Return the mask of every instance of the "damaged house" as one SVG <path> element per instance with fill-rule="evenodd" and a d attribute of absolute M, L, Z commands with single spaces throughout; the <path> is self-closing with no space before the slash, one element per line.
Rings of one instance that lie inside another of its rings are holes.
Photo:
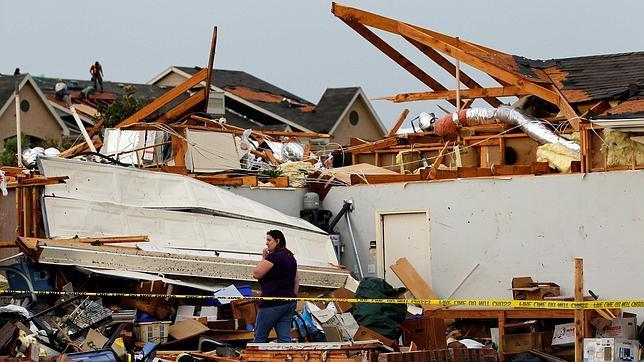
<path fill-rule="evenodd" d="M 385 135 L 386 129 L 361 87 L 327 88 L 316 105 L 276 86 L 243 71 L 213 69 L 211 84 L 210 103 L 215 101 L 226 110 L 215 111 L 216 107 L 208 111 L 209 114 L 224 116 L 229 123 L 242 128 L 251 128 L 257 130 L 274 130 L 325 133 L 333 136 L 333 142 L 347 145 L 352 137 L 375 140 Z M 175 86 L 189 78 L 199 71 L 199 68 L 171 66 L 147 83 L 163 87 Z"/>

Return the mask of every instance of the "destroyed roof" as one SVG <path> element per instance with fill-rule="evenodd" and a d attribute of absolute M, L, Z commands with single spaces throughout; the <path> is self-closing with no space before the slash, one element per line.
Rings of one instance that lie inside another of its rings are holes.
<path fill-rule="evenodd" d="M 216 87 L 224 90 L 260 108 L 275 114 L 305 128 L 311 130 L 308 123 L 309 115 L 300 111 L 300 107 L 314 106 L 314 104 L 285 90 L 256 77 L 243 71 L 214 69 L 212 76 L 212 84 Z M 256 120 L 267 126 L 271 124 L 275 124 L 280 122 L 272 121 L 258 111 L 244 105 L 229 98 L 226 101 L 226 106 L 231 106 L 234 108 L 241 109 L 245 115 L 247 114 Z M 176 66 L 177 69 L 190 75 L 196 74 L 200 69 L 196 67 L 188 67 Z"/>
<path fill-rule="evenodd" d="M 338 88 L 328 88 L 321 98 L 317 106 L 310 102 L 287 91 L 243 71 L 213 69 L 212 84 L 216 87 L 227 91 L 255 105 L 286 119 L 311 131 L 325 133 L 330 131 L 355 97 L 360 88 L 356 87 Z M 176 68 L 190 75 L 197 73 L 201 69 L 196 67 L 187 67 L 177 66 Z M 255 125 L 253 129 L 276 129 L 269 124 L 262 126 Z M 227 105 L 243 107 L 243 105 L 227 98 Z M 244 114 L 258 112 L 251 109 L 245 108 Z M 304 107 L 315 107 L 313 111 L 306 111 Z M 258 114 L 256 120 L 265 121 Z M 234 123 L 242 128 L 241 124 Z"/>
<path fill-rule="evenodd" d="M 526 76 L 533 76 L 535 69 L 543 69 L 564 94 L 569 102 L 573 103 L 606 99 L 628 99 L 640 88 L 644 87 L 644 52 L 632 52 L 628 53 L 610 54 L 554 59 L 547 61 L 535 60 L 514 56 L 515 60 L 519 65 L 519 71 Z"/>
<path fill-rule="evenodd" d="M 103 81 L 103 85 L 104 93 L 112 94 L 116 97 L 121 97 L 127 94 L 127 86 L 134 87 L 136 96 L 150 98 L 157 98 L 168 90 L 154 85 L 119 82 Z M 43 92 L 48 95 L 53 95 L 55 85 L 60 78 L 38 77 L 33 77 L 36 82 Z M 93 82 L 89 80 L 84 80 L 61 78 L 67 83 L 70 90 L 81 90 L 89 86 L 93 86 Z"/>

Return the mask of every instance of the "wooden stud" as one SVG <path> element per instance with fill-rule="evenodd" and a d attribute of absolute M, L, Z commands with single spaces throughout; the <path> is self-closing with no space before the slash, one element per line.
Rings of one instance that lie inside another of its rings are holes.
<path fill-rule="evenodd" d="M 211 46 L 210 50 L 207 71 L 206 80 L 204 110 L 207 114 L 208 109 L 208 105 L 209 95 L 210 90 L 212 81 L 212 72 L 214 64 L 214 60 L 216 48 L 217 38 L 217 26 L 214 26 L 212 34 L 211 42 Z"/>
<path fill-rule="evenodd" d="M 558 94 L 506 69 L 502 68 L 486 59 L 481 58 L 431 36 L 403 23 L 398 23 L 398 33 L 408 38 L 410 38 L 429 46 L 445 54 L 453 57 L 470 65 L 488 74 L 493 75 L 527 92 L 545 100 L 551 103 L 559 106 L 560 98 Z"/>
<path fill-rule="evenodd" d="M 499 339 L 497 348 L 498 346 L 499 361 L 505 361 L 504 356 L 505 350 L 504 346 L 505 330 L 506 315 L 505 311 L 499 311 L 498 314 L 498 326 L 499 332 L 498 337 Z"/>
<path fill-rule="evenodd" d="M 397 139 L 394 135 L 394 137 L 385 138 L 368 144 L 353 146 L 344 149 L 345 152 L 356 153 L 368 153 L 372 152 L 376 150 L 387 148 L 393 146 L 397 144 Z"/>
<path fill-rule="evenodd" d="M 354 8 L 349 7 L 335 3 L 332 3 L 332 13 L 337 17 L 344 21 L 348 20 L 353 21 L 382 30 L 393 33 L 398 34 L 398 26 L 401 22 L 377 14 Z M 510 57 L 512 56 L 500 51 L 467 41 L 461 40 L 458 45 L 460 49 L 473 52 L 486 53 L 490 55 Z M 455 38 L 427 29 L 409 24 L 405 24 L 451 45 L 456 46 Z"/>
<path fill-rule="evenodd" d="M 421 175 L 417 174 L 355 174 L 351 174 L 351 185 L 360 184 L 376 184 L 387 183 L 406 182 L 421 181 Z"/>
<path fill-rule="evenodd" d="M 444 86 L 409 60 L 362 24 L 354 21 L 349 21 L 342 19 L 345 23 L 353 29 L 380 50 L 391 59 L 405 69 L 411 74 L 431 89 L 436 90 L 448 90 Z M 452 105 L 456 106 L 456 101 L 449 101 Z"/>
<path fill-rule="evenodd" d="M 438 166 L 442 163 L 444 156 L 444 154 L 450 142 L 448 140 L 440 151 L 433 164 L 431 169 L 427 175 L 427 179 L 433 179 L 435 178 L 438 171 Z"/>
<path fill-rule="evenodd" d="M 460 89 L 461 98 L 468 99 L 494 97 L 523 96 L 521 95 L 529 94 L 516 86 L 508 86 L 504 87 L 480 88 Z M 407 93 L 398 94 L 392 97 L 386 97 L 396 103 L 414 101 L 418 101 L 448 99 L 456 99 L 456 90 L 447 90 L 443 91 Z"/>
<path fill-rule="evenodd" d="M 404 109 L 399 116 L 396 121 L 394 125 L 385 136 L 385 137 L 389 137 L 394 136 L 406 119 L 409 113 L 409 109 Z"/>
<path fill-rule="evenodd" d="M 24 227 L 22 215 L 23 213 L 23 194 L 24 190 L 23 187 L 17 187 L 15 193 L 16 191 L 16 236 L 20 236 L 24 235 Z"/>
<path fill-rule="evenodd" d="M 38 235 L 38 210 L 39 212 L 38 206 L 38 202 L 39 198 L 40 188 L 36 186 L 32 186 L 34 187 L 30 187 L 31 191 L 31 224 L 32 228 L 31 233 L 32 236 L 37 237 Z"/>
<path fill-rule="evenodd" d="M 115 128 L 121 128 L 127 125 L 139 122 L 151 115 L 162 107 L 178 97 L 205 80 L 207 73 L 207 69 L 201 69 L 201 70 L 172 89 L 168 91 L 132 115 L 115 126 Z M 201 93 L 202 97 L 206 93 L 202 91 L 196 93 Z"/>
<path fill-rule="evenodd" d="M 165 123 L 176 120 L 176 119 L 185 114 L 195 107 L 197 107 L 205 98 L 205 89 L 196 92 L 187 99 L 182 102 L 159 117 L 156 121 L 159 122 Z"/>
<path fill-rule="evenodd" d="M 411 294 L 417 299 L 424 299 L 439 300 L 438 296 L 433 291 L 430 286 L 426 283 L 422 277 L 405 257 L 399 259 L 390 266 L 390 268 Z M 431 310 L 441 308 L 441 305 L 433 305 L 420 305 L 425 310 Z"/>
<path fill-rule="evenodd" d="M 187 145 L 185 141 L 181 138 L 175 135 L 171 135 L 172 149 L 174 157 L 173 159 L 175 166 L 180 166 L 185 169 L 186 165 L 185 160 L 185 156 L 187 152 Z"/>
<path fill-rule="evenodd" d="M 103 237 L 85 237 L 81 238 L 59 239 L 55 239 L 56 242 L 81 243 L 84 244 L 95 244 L 99 245 L 104 244 L 136 243 L 144 242 L 148 242 L 150 241 L 147 235 L 141 235 L 139 236 L 125 236 Z M 47 242 L 51 240 L 46 238 L 24 237 L 19 237 L 20 242 L 26 245 L 36 245 L 40 242 Z"/>
<path fill-rule="evenodd" d="M 412 44 L 437 64 L 451 74 L 455 74 L 455 66 L 453 64 L 434 49 L 412 39 L 404 38 Z M 461 70 L 460 74 L 461 78 L 461 82 L 471 89 L 482 88 L 482 86 L 466 74 Z M 493 107 L 497 107 L 503 104 L 502 102 L 492 96 L 483 97 L 483 99 Z"/>
<path fill-rule="evenodd" d="M 579 309 L 575 309 L 574 313 L 575 323 L 575 362 L 583 362 L 583 350 L 584 328 L 584 310 Z M 583 258 L 574 258 L 574 286 L 575 302 L 583 302 L 584 279 L 583 276 Z"/>

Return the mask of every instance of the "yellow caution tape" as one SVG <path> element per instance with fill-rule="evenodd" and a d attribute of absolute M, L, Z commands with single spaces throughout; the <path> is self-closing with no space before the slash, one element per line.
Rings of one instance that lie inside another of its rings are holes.
<path fill-rule="evenodd" d="M 472 307 L 509 308 L 524 308 L 543 309 L 576 310 L 606 309 L 617 308 L 644 308 L 644 300 L 614 300 L 577 302 L 565 301 L 523 300 L 470 300 L 466 299 L 454 300 L 408 299 L 368 299 L 346 298 L 312 298 L 264 297 L 249 297 L 227 296 L 199 295 L 171 294 L 130 293 L 108 292 L 75 292 L 34 290 L 36 291 L 22 290 L 0 290 L 0 294 L 22 295 L 27 294 L 53 296 L 73 296 L 106 297 L 152 298 L 175 299 L 195 299 L 208 300 L 213 299 L 236 300 L 271 301 L 300 301 L 323 302 L 337 302 L 383 304 L 404 304 Z"/>

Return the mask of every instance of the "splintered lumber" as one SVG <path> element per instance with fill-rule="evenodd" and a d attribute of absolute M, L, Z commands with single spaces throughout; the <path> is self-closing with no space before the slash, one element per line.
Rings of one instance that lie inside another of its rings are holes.
<path fill-rule="evenodd" d="M 405 182 L 422 181 L 420 174 L 351 174 L 351 185 L 362 184 L 375 184 L 388 183 Z"/>
<path fill-rule="evenodd" d="M 64 183 L 64 180 L 68 179 L 68 176 L 58 176 L 46 177 L 39 176 L 31 178 L 22 178 L 18 181 L 11 181 L 6 184 L 8 189 L 21 187 L 32 186 L 42 186 L 55 184 Z"/>
<path fill-rule="evenodd" d="M 574 313 L 575 333 L 575 362 L 581 362 L 583 359 L 583 342 L 585 335 L 584 329 L 585 325 L 584 311 L 580 309 L 575 309 Z M 583 258 L 574 258 L 574 293 L 576 302 L 583 302 L 584 281 L 583 272 Z"/>
<path fill-rule="evenodd" d="M 439 300 L 438 296 L 433 291 L 407 259 L 403 257 L 397 260 L 397 261 L 389 267 L 412 295 L 417 299 L 424 299 Z M 442 308 L 438 305 L 422 305 L 423 310 L 432 310 Z"/>
<path fill-rule="evenodd" d="M 205 100 L 205 90 L 199 90 L 188 98 L 180 103 L 180 104 L 169 110 L 157 119 L 157 122 L 167 123 L 168 121 L 172 121 L 176 119 L 185 114 Z"/>
<path fill-rule="evenodd" d="M 195 178 L 201 181 L 208 183 L 212 185 L 223 186 L 239 186 L 258 187 L 258 180 L 256 175 L 252 175 L 232 177 L 227 175 L 196 175 Z"/>
<path fill-rule="evenodd" d="M 388 132 L 385 137 L 389 137 L 394 136 L 406 119 L 409 113 L 409 109 L 404 109 L 399 116 L 393 127 Z"/>
<path fill-rule="evenodd" d="M 505 87 L 481 88 L 464 89 L 460 90 L 460 95 L 462 99 L 472 99 L 490 97 L 522 96 L 528 93 L 515 86 L 507 86 Z M 403 93 L 387 98 L 396 103 L 414 101 L 435 100 L 456 99 L 456 90 L 446 90 L 444 91 L 425 92 Z"/>
<path fill-rule="evenodd" d="M 444 154 L 448 147 L 450 142 L 448 141 L 440 151 L 434 162 L 432 167 L 427 175 L 427 179 L 434 179 L 438 170 L 438 166 L 442 163 L 444 156 Z"/>
<path fill-rule="evenodd" d="M 19 237 L 19 239 L 22 243 L 32 245 L 37 245 L 38 242 L 44 242 L 54 240 L 60 242 L 64 242 L 79 243 L 97 245 L 108 244 L 131 243 L 148 242 L 150 241 L 147 235 L 143 235 L 141 236 L 127 236 L 105 237 L 86 237 L 82 238 L 60 239 L 33 238 L 25 237 Z"/>
<path fill-rule="evenodd" d="M 398 141 L 396 137 L 390 137 L 370 143 L 353 146 L 346 148 L 344 152 L 357 153 L 368 153 L 373 151 L 390 147 L 396 145 Z"/>
<path fill-rule="evenodd" d="M 68 158 L 84 152 L 86 152 L 90 149 L 86 143 L 81 143 L 61 152 L 58 157 L 64 158 Z M 92 141 L 96 149 L 100 149 L 102 145 L 102 139 L 97 135 L 92 136 Z"/>
<path fill-rule="evenodd" d="M 221 357 L 216 355 L 216 351 L 207 352 L 195 351 L 156 351 L 155 355 L 156 357 L 164 360 L 175 361 L 181 355 L 189 355 L 196 358 L 200 361 L 227 362 L 239 362 L 239 359 L 235 359 L 226 357 Z"/>
<path fill-rule="evenodd" d="M 143 120 L 147 117 L 151 115 L 162 107 L 205 80 L 207 75 L 207 69 L 204 68 L 180 84 L 165 93 L 150 103 L 148 104 L 132 115 L 118 124 L 115 128 L 120 128 Z M 198 92 L 194 95 L 201 93 L 202 97 L 206 93 L 202 91 L 203 92 Z"/>

